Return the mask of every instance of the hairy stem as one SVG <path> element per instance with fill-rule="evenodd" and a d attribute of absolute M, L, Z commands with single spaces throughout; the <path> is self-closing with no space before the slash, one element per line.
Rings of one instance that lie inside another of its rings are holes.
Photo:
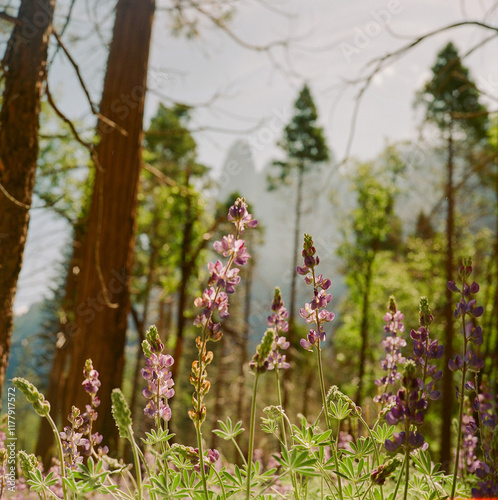
<path fill-rule="evenodd" d="M 247 462 L 247 473 L 246 496 L 246 500 L 250 500 L 251 486 L 252 459 L 254 448 L 255 417 L 256 411 L 256 402 L 257 390 L 258 382 L 260 374 L 256 371 L 255 378 L 253 388 L 253 393 L 251 406 L 250 427 L 249 444 Z"/>
<path fill-rule="evenodd" d="M 142 500 L 142 482 L 141 469 L 139 457 L 137 449 L 137 445 L 133 437 L 133 430 L 130 424 L 129 428 L 130 444 L 131 444 L 135 467 L 137 484 L 137 496 L 138 500 Z"/>
<path fill-rule="evenodd" d="M 317 355 L 319 375 L 320 385 L 322 397 L 323 407 L 327 428 L 332 432 L 332 428 L 329 416 L 327 405 L 326 395 L 325 390 L 325 386 L 321 353 L 320 341 L 318 341 L 317 351 Z M 338 453 L 337 446 L 337 441 L 335 446 L 331 446 L 335 461 L 337 472 L 339 469 Z M 339 496 L 340 500 L 343 500 L 341 477 L 337 474 Z M 318 332 L 320 326 L 318 322 Z M 318 312 L 317 314 L 317 323 L 318 321 Z"/>
<path fill-rule="evenodd" d="M 59 455 L 61 466 L 61 474 L 63 494 L 64 500 L 68 499 L 66 486 L 64 480 L 66 476 L 65 471 L 64 455 L 62 442 L 56 425 L 51 416 L 47 413 L 46 417 L 54 433 L 58 448 Z"/>

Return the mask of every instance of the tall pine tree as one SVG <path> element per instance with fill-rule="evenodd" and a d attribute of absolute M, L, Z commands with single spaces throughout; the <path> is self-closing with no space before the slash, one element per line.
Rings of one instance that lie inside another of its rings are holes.
<path fill-rule="evenodd" d="M 445 196 L 447 201 L 446 224 L 446 243 L 445 276 L 447 282 L 454 278 L 455 270 L 455 158 L 457 141 L 465 141 L 468 146 L 484 138 L 486 134 L 487 122 L 487 114 L 485 108 L 479 101 L 479 92 L 471 78 L 468 69 L 462 63 L 456 47 L 450 41 L 438 54 L 435 62 L 431 69 L 432 77 L 425 85 L 419 97 L 419 101 L 425 108 L 425 117 L 428 122 L 436 126 L 447 150 Z M 445 323 L 445 333 L 444 337 L 445 355 L 443 374 L 441 445 L 441 461 L 445 469 L 449 467 L 451 444 L 451 422 L 454 403 L 454 387 L 452 373 L 448 367 L 448 361 L 453 355 L 454 333 L 452 293 L 447 289 L 444 311 Z"/>
<path fill-rule="evenodd" d="M 276 188 L 280 184 L 285 183 L 294 177 L 296 181 L 296 192 L 294 210 L 294 238 L 291 277 L 292 275 L 289 315 L 289 331 L 287 337 L 291 345 L 287 357 L 289 361 L 292 356 L 292 351 L 295 340 L 294 329 L 296 305 L 296 287 L 297 281 L 296 268 L 298 264 L 299 249 L 302 238 L 300 231 L 300 224 L 302 212 L 302 201 L 304 174 L 311 169 L 318 163 L 329 160 L 329 151 L 322 128 L 317 125 L 318 115 L 309 87 L 305 84 L 294 104 L 294 115 L 289 124 L 285 127 L 283 139 L 279 143 L 286 156 L 285 160 L 272 162 L 279 170 L 279 175 L 275 178 L 269 178 L 269 189 Z M 289 370 L 285 370 L 284 384 L 284 404 L 288 403 Z"/>

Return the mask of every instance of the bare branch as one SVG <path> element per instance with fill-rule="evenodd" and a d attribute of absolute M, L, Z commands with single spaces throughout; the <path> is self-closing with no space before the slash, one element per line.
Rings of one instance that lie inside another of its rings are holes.
<path fill-rule="evenodd" d="M 83 79 L 78 65 L 67 49 L 60 36 L 53 27 L 52 32 L 58 43 L 73 67 L 75 71 L 80 84 L 90 106 L 92 113 L 104 122 L 117 130 L 126 137 L 129 133 L 122 127 L 113 121 L 101 114 L 96 107 L 93 102 L 90 95 L 86 85 Z"/>
<path fill-rule="evenodd" d="M 0 11 L 0 19 L 19 26 L 23 26 L 23 21 L 15 17 L 10 15 L 4 11 Z"/>
<path fill-rule="evenodd" d="M 345 155 L 345 160 L 349 157 L 357 122 L 360 107 L 363 96 L 369 87 L 374 77 L 388 65 L 393 63 L 393 62 L 411 49 L 427 39 L 446 31 L 465 26 L 477 26 L 496 32 L 493 36 L 486 39 L 470 50 L 466 55 L 469 54 L 498 35 L 498 26 L 494 26 L 480 21 L 461 21 L 434 30 L 417 37 L 409 43 L 394 51 L 389 52 L 382 56 L 372 60 L 364 67 L 374 66 L 373 70 L 364 78 L 348 82 L 354 84 L 363 83 L 356 96 L 355 103 Z"/>

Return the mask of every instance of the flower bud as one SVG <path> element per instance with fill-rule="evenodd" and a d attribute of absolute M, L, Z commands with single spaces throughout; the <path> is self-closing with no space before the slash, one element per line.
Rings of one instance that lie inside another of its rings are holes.
<path fill-rule="evenodd" d="M 38 390 L 35 386 L 25 379 L 20 377 L 15 377 L 12 381 L 15 387 L 19 389 L 24 395 L 29 402 L 32 403 L 34 409 L 38 415 L 46 417 L 50 411 L 50 405 L 43 395 Z"/>
<path fill-rule="evenodd" d="M 128 405 L 123 394 L 120 389 L 116 388 L 112 391 L 111 397 L 112 401 L 112 413 L 119 431 L 119 435 L 124 438 L 131 439 L 131 427 L 132 423 L 131 418 L 131 413 Z"/>

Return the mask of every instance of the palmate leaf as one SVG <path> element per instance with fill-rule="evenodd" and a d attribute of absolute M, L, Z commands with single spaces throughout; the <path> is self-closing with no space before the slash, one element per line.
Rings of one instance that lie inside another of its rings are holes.
<path fill-rule="evenodd" d="M 379 426 L 376 430 L 372 428 L 370 432 L 376 442 L 383 445 L 386 439 L 391 439 L 393 435 L 394 431 L 394 427 L 393 426 L 389 426 L 385 423 L 381 426 Z"/>
<path fill-rule="evenodd" d="M 351 451 L 345 450 L 345 453 L 348 454 L 357 459 L 369 457 L 373 452 L 374 448 L 374 444 L 372 439 L 368 437 L 363 437 L 358 439 L 356 443 L 352 442 L 350 443 Z"/>
<path fill-rule="evenodd" d="M 298 450 L 297 448 L 293 448 L 289 454 L 287 448 L 282 448 L 282 457 L 274 456 L 277 461 L 281 464 L 283 469 L 291 473 L 295 473 L 307 476 L 319 476 L 315 466 L 317 461 L 315 458 L 310 458 L 307 451 Z"/>
<path fill-rule="evenodd" d="M 233 439 L 245 430 L 242 426 L 242 421 L 237 422 L 234 426 L 229 416 L 225 424 L 222 420 L 217 420 L 220 425 L 221 429 L 216 429 L 212 431 L 215 434 L 225 440 L 229 440 Z"/>
<path fill-rule="evenodd" d="M 343 420 L 347 418 L 351 412 L 351 410 L 349 406 L 346 402 L 340 399 L 335 402 L 331 401 L 329 406 L 330 410 L 329 413 L 334 419 L 339 420 Z"/>
<path fill-rule="evenodd" d="M 174 434 L 169 434 L 167 430 L 161 429 L 157 431 L 155 429 L 151 429 L 151 432 L 146 432 L 146 439 L 142 438 L 141 439 L 145 444 L 151 447 L 161 443 L 166 442 L 176 435 Z"/>
<path fill-rule="evenodd" d="M 50 472 L 45 478 L 39 469 L 34 470 L 36 471 L 30 471 L 30 478 L 26 481 L 34 491 L 41 492 L 47 489 L 51 486 L 56 485 L 58 480 L 54 477 L 54 473 Z"/>

